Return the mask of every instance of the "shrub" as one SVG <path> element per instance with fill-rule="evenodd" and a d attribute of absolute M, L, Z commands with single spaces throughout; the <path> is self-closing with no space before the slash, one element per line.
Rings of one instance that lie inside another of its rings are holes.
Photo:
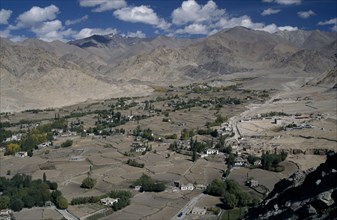
<path fill-rule="evenodd" d="M 82 182 L 81 186 L 82 188 L 86 188 L 90 189 L 93 188 L 96 182 L 95 180 L 89 177 L 86 177 Z"/>
<path fill-rule="evenodd" d="M 66 198 L 62 196 L 59 196 L 58 198 L 57 196 L 56 203 L 57 208 L 62 209 L 67 209 L 68 207 L 68 202 Z"/>
<path fill-rule="evenodd" d="M 136 160 L 132 159 L 128 159 L 128 161 L 126 163 L 131 166 L 142 168 L 144 168 L 144 163 L 138 163 Z"/>
<path fill-rule="evenodd" d="M 23 210 L 21 209 L 25 206 L 24 205 L 23 201 L 19 198 L 12 198 L 9 204 L 9 208 L 13 210 L 14 211 L 18 211 Z"/>
<path fill-rule="evenodd" d="M 64 148 L 72 146 L 73 142 L 73 141 L 69 139 L 67 140 L 61 144 L 61 147 Z"/>

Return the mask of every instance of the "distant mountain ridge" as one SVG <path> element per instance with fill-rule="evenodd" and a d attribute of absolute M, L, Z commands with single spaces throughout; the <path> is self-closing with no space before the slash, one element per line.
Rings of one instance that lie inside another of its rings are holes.
<path fill-rule="evenodd" d="M 98 35 L 65 43 L 60 41 L 46 42 L 36 39 L 30 39 L 16 43 L 4 38 L 0 39 L 1 58 L 0 62 L 2 102 L 0 107 L 0 111 L 22 110 L 27 108 L 60 106 L 85 100 L 87 98 L 99 98 L 117 95 L 148 94 L 152 91 L 147 85 L 166 85 L 170 83 L 182 84 L 213 79 L 237 72 L 252 72 L 262 70 L 270 70 L 281 69 L 284 73 L 316 75 L 324 72 L 334 67 L 336 62 L 336 33 L 313 31 L 300 31 L 270 33 L 241 27 L 236 27 L 231 29 L 221 31 L 209 37 L 197 39 L 179 39 L 162 36 L 154 38 L 145 38 L 127 37 L 116 34 Z M 75 81 L 83 80 L 91 82 L 90 93 L 84 92 L 85 87 Z M 71 98 L 66 102 L 59 98 L 58 90 L 66 91 L 64 97 L 68 93 Z M 50 95 L 50 100 L 45 96 L 36 97 L 34 89 Z M 68 81 L 60 81 L 59 85 L 55 77 L 56 72 L 58 77 L 69 77 Z M 106 95 L 95 94 L 95 89 L 99 87 L 105 89 L 100 91 Z M 133 86 L 136 92 L 130 91 L 128 85 Z M 40 79 L 44 79 L 40 86 L 36 84 Z M 48 79 L 55 83 L 49 84 Z M 52 98 L 59 101 L 52 102 Z M 35 84 L 35 88 L 30 86 Z M 125 93 L 121 92 L 125 88 Z"/>

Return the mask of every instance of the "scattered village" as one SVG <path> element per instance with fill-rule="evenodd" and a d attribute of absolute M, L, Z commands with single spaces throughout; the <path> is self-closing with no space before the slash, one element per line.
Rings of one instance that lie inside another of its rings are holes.
<path fill-rule="evenodd" d="M 239 83 L 233 83 L 229 86 L 213 87 L 207 84 L 195 84 L 184 87 L 159 88 L 151 97 L 123 98 L 80 104 L 59 109 L 40 110 L 1 114 L 1 127 L 3 131 L 1 147 L 1 164 L 0 175 L 9 178 L 20 172 L 30 175 L 35 179 L 42 178 L 42 173 L 57 184 L 68 201 L 81 196 L 99 196 L 112 190 L 131 190 L 133 196 L 130 205 L 119 211 L 111 213 L 110 218 L 117 218 L 121 215 L 132 218 L 136 215 L 148 216 L 150 220 L 162 215 L 168 215 L 173 219 L 188 219 L 196 217 L 200 219 L 219 219 L 223 214 L 219 206 L 220 198 L 203 194 L 211 182 L 217 179 L 224 181 L 233 179 L 254 198 L 259 200 L 271 191 L 275 183 L 298 169 L 304 169 L 317 166 L 327 152 L 336 150 L 334 142 L 329 140 L 334 133 L 333 123 L 329 123 L 329 114 L 316 110 L 314 101 L 310 96 L 286 98 L 271 98 L 275 91 L 245 90 Z M 78 205 L 70 205 L 67 210 L 73 216 L 78 219 L 86 219 L 106 212 L 106 207 L 115 207 L 122 198 L 101 197 L 96 204 Z M 144 185 L 133 185 L 134 181 L 141 177 L 146 175 L 165 185 L 165 190 L 158 192 L 146 192 Z M 288 112 L 286 105 L 296 105 L 309 106 L 310 111 L 300 112 Z M 11 219 L 12 215 L 19 217 L 21 212 L 28 213 L 29 208 L 14 214 L 7 210 L 1 211 L 0 219 Z M 317 164 L 295 163 L 297 158 L 316 157 Z M 94 179 L 95 183 L 92 188 L 82 188 L 84 178 Z M 55 211 L 49 217 L 61 220 L 63 214 Z M 320 142 L 309 141 L 319 137 L 324 148 L 317 146 Z M 148 210 L 147 206 L 153 206 L 155 210 Z M 257 104 L 262 107 L 257 111 Z M 265 108 L 266 100 L 269 106 Z"/>

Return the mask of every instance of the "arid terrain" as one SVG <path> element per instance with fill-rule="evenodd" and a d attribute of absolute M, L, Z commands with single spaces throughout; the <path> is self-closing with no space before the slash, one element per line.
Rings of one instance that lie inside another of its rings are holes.
<path fill-rule="evenodd" d="M 261 199 L 261 195 L 244 185 L 248 175 L 271 191 L 279 180 L 286 178 L 297 170 L 305 170 L 316 167 L 325 160 L 325 152 L 337 150 L 336 119 L 336 90 L 330 84 L 309 85 L 313 77 L 294 77 L 284 78 L 278 74 L 268 76 L 257 74 L 249 79 L 245 74 L 237 74 L 223 79 L 185 86 L 155 87 L 150 95 L 126 99 L 123 106 L 118 105 L 120 99 L 93 100 L 70 106 L 39 111 L 29 111 L 1 114 L 2 122 L 10 123 L 9 129 L 15 133 L 23 129 L 23 123 L 29 127 L 39 123 L 44 124 L 54 120 L 55 115 L 67 118 L 68 126 L 75 121 L 81 121 L 81 129 L 88 130 L 97 126 L 98 115 L 95 111 L 109 109 L 112 104 L 124 115 L 134 116 L 145 115 L 143 119 L 128 121 L 124 124 L 112 128 L 115 129 L 124 129 L 125 133 L 105 135 L 87 133 L 83 136 L 78 132 L 55 136 L 53 142 L 54 147 L 45 147 L 34 150 L 34 156 L 21 158 L 9 155 L 4 157 L 5 147 L 1 156 L 0 175 L 9 177 L 16 173 L 30 174 L 34 179 L 42 178 L 44 172 L 50 181 L 55 181 L 68 201 L 76 197 L 101 195 L 115 189 L 132 190 L 133 197 L 129 206 L 106 217 L 106 219 L 166 219 L 175 217 L 181 208 L 201 194 L 203 190 L 184 191 L 174 187 L 174 182 L 208 185 L 216 178 L 221 178 L 227 167 L 225 154 L 213 155 L 199 159 L 195 162 L 191 161 L 191 156 L 169 150 L 169 146 L 175 140 L 164 138 L 175 133 L 178 141 L 183 129 L 194 130 L 205 128 L 206 123 L 214 121 L 218 115 L 226 117 L 229 125 L 233 130 L 233 135 L 225 140 L 237 155 L 249 154 L 259 156 L 264 152 L 288 152 L 288 157 L 282 164 L 285 170 L 278 172 L 234 166 L 228 178 L 235 180 L 253 196 Z M 150 128 L 155 136 L 161 137 L 160 141 L 147 141 L 147 145 L 152 147 L 144 156 L 140 153 L 129 154 L 133 142 L 139 141 L 132 131 L 138 127 L 145 129 Z M 161 193 L 147 192 L 140 193 L 128 187 L 144 173 L 166 184 L 167 189 Z M 88 217 L 105 207 L 101 205 L 70 205 L 67 211 L 79 218 Z M 40 218 L 62 218 L 58 212 L 44 208 L 41 215 L 33 209 L 26 209 L 14 215 L 21 219 Z M 220 97 L 231 97 L 240 100 L 240 104 L 229 103 L 217 107 L 211 101 L 207 104 L 201 100 L 212 100 Z M 202 207 L 211 207 L 220 204 L 219 199 L 205 194 L 203 199 L 195 203 Z M 92 178 L 97 181 L 93 189 L 84 189 L 79 186 L 90 170 Z M 131 158 L 144 164 L 144 168 L 131 167 L 125 162 Z M 73 146 L 66 148 L 54 148 L 68 139 L 73 140 Z M 211 135 L 195 135 L 197 141 L 212 141 Z M 299 125 L 298 129 L 276 129 L 293 123 Z M 279 116 L 263 116 L 264 113 L 281 112 L 286 114 Z M 216 129 L 222 128 L 223 124 L 210 127 Z M 210 220 L 217 217 L 209 213 Z M 336 70 L 332 75 L 336 81 Z M 300 127 L 303 123 L 310 126 Z M 151 103 L 150 107 L 145 107 L 147 103 Z M 188 214 L 186 218 L 193 217 Z"/>
<path fill-rule="evenodd" d="M 95 35 L 66 43 L 58 41 L 46 42 L 35 39 L 13 42 L 4 38 L 0 38 L 0 117 L 1 123 L 0 186 L 5 188 L 6 178 L 15 181 L 20 174 L 31 175 L 33 180 L 43 179 L 44 186 L 68 202 L 66 208 L 60 208 L 56 198 L 53 204 L 43 200 L 43 204 L 29 206 L 30 196 L 22 195 L 26 203 L 13 215 L 18 219 L 225 219 L 232 214 L 242 218 L 248 207 L 256 206 L 271 193 L 279 181 L 297 172 L 315 169 L 326 160 L 327 155 L 337 151 L 337 96 L 336 34 L 331 32 L 295 30 L 272 33 L 235 26 L 204 38 L 192 39 L 177 39 L 168 37 L 142 38 L 121 36 L 117 34 Z M 111 204 L 105 197 L 114 191 L 130 191 L 130 201 L 115 197 Z M 231 197 L 230 190 L 238 192 L 240 199 L 234 198 L 234 206 L 229 208 L 225 195 Z M 84 197 L 91 198 L 79 203 L 73 202 Z M 6 206 L 16 207 L 12 199 Z"/>

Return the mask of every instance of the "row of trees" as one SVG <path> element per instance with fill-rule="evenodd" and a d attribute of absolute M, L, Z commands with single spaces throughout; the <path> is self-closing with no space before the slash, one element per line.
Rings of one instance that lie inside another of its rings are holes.
<path fill-rule="evenodd" d="M 224 204 L 226 208 L 232 209 L 236 207 L 244 207 L 248 205 L 256 205 L 258 202 L 258 200 L 252 198 L 248 193 L 244 191 L 236 181 L 232 180 L 227 180 L 223 181 L 218 179 L 214 179 L 212 183 L 208 185 L 206 191 L 205 189 L 205 193 L 215 196 L 222 197 L 221 199 Z"/>
<path fill-rule="evenodd" d="M 44 173 L 43 180 L 39 179 L 33 181 L 31 176 L 23 174 L 16 174 L 10 179 L 0 177 L 0 191 L 3 193 L 0 197 L 0 209 L 5 209 L 9 208 L 15 211 L 20 211 L 23 207 L 30 208 L 37 206 L 44 206 L 46 201 L 52 201 L 58 208 L 63 209 L 67 208 L 68 204 L 67 200 L 63 197 L 61 192 L 57 190 L 57 183 L 48 181 Z"/>
<path fill-rule="evenodd" d="M 14 141 L 7 143 L 5 155 L 10 155 L 14 154 L 19 151 L 26 151 L 32 155 L 33 149 L 34 149 L 38 146 L 37 145 L 48 141 L 52 141 L 54 133 L 53 135 L 52 129 L 67 129 L 67 120 L 63 118 L 62 118 L 54 120 L 50 123 L 42 125 L 40 125 L 23 134 L 21 140 L 19 141 Z M 11 133 L 5 132 L 6 136 L 7 136 Z"/>
<path fill-rule="evenodd" d="M 140 191 L 153 192 L 160 192 L 165 190 L 165 184 L 161 182 L 158 182 L 152 179 L 152 178 L 145 174 L 144 174 L 132 184 L 134 185 L 132 186 L 141 186 L 141 187 Z"/>
<path fill-rule="evenodd" d="M 269 152 L 265 153 L 263 153 L 261 158 L 262 168 L 266 170 L 274 171 L 279 172 L 283 170 L 284 168 L 278 164 L 283 161 L 287 158 L 287 153 L 282 151 L 280 154 L 274 153 L 270 154 Z"/>

